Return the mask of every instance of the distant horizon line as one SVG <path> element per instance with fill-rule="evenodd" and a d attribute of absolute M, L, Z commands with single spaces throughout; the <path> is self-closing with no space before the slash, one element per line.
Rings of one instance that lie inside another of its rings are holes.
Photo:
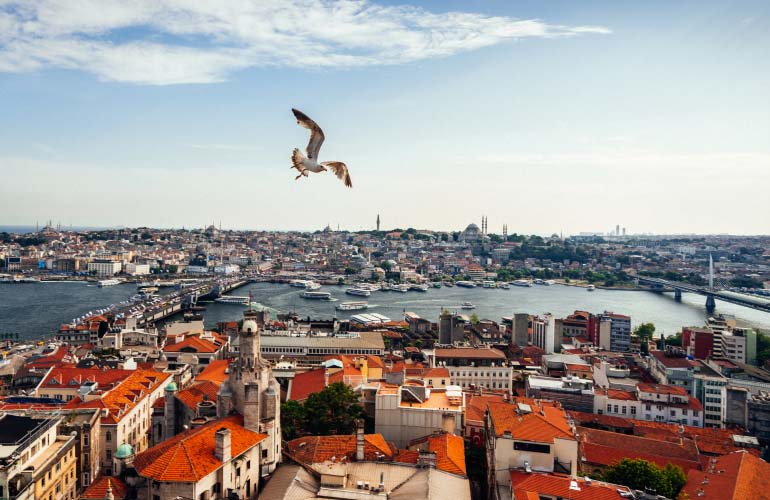
<path fill-rule="evenodd" d="M 645 236 L 656 237 L 770 237 L 770 234 L 755 233 L 631 233 L 620 235 L 595 231 L 581 231 L 574 233 L 566 233 L 565 236 L 630 237 L 640 237 Z M 60 227 L 65 231 L 89 231 L 135 229 L 144 228 L 154 230 L 205 230 L 208 226 L 184 226 L 174 227 L 134 226 L 119 225 L 107 226 L 89 226 L 52 224 L 53 227 Z M 288 233 L 292 232 L 311 233 L 325 230 L 323 229 L 281 229 L 231 228 L 215 226 L 217 230 L 243 232 L 265 232 Z M 15 234 L 29 234 L 46 226 L 38 226 L 26 224 L 0 224 L 0 231 Z M 461 232 L 465 229 L 453 230 L 440 230 L 408 226 L 379 230 L 384 233 L 399 230 L 414 229 L 418 231 L 428 231 L 436 233 L 444 233 Z M 376 228 L 362 229 L 331 228 L 335 232 L 367 232 L 376 231 Z M 519 233 L 515 231 L 507 233 L 520 235 L 548 237 L 559 233 Z M 27 229 L 24 231 L 17 232 L 12 229 Z M 489 234 L 501 235 L 503 233 L 490 232 Z"/>

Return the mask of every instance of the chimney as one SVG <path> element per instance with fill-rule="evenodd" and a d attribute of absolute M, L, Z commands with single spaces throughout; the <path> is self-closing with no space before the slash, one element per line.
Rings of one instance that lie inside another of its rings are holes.
<path fill-rule="evenodd" d="M 231 431 L 226 428 L 221 428 L 216 432 L 215 439 L 215 457 L 223 463 L 228 462 L 231 458 Z"/>
<path fill-rule="evenodd" d="M 363 461 L 365 457 L 364 446 L 364 420 L 359 418 L 356 422 L 356 461 Z"/>

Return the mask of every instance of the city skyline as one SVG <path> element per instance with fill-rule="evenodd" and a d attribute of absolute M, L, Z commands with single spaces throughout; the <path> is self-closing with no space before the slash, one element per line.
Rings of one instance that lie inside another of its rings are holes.
<path fill-rule="evenodd" d="M 2 225 L 27 225 L 48 219 L 78 226 L 196 227 L 212 218 L 226 227 L 313 230 L 329 225 L 355 230 L 372 228 L 376 213 L 383 214 L 383 228 L 410 227 L 457 231 L 487 214 L 491 232 L 538 234 L 608 231 L 619 223 L 635 234 L 768 234 L 764 194 L 770 183 L 770 120 L 765 105 L 770 66 L 762 53 L 768 42 L 768 5 L 758 2 L 651 3 L 640 9 L 605 2 L 577 5 L 570 2 L 540 3 L 380 2 L 321 4 L 232 2 L 227 8 L 197 6 L 176 10 L 166 1 L 132 7 L 100 2 L 99 8 L 52 1 L 28 5 L 12 3 L 0 7 L 0 92 L 5 112 L 0 118 Z M 348 193 L 332 176 L 294 181 L 289 169 L 291 149 L 306 145 L 306 131 L 297 127 L 289 108 L 301 108 L 325 127 L 327 158 L 343 157 L 356 173 L 356 187 Z"/>

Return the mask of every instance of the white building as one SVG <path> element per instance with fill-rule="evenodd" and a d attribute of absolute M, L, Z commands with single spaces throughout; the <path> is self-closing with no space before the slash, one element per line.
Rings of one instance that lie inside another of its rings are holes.
<path fill-rule="evenodd" d="M 88 263 L 88 270 L 89 274 L 94 274 L 98 276 L 113 276 L 121 272 L 122 266 L 120 261 L 98 259 Z"/>
<path fill-rule="evenodd" d="M 150 274 L 150 264 L 127 263 L 125 266 L 124 271 L 126 274 L 133 275 L 145 275 Z"/>
<path fill-rule="evenodd" d="M 532 344 L 544 350 L 546 354 L 551 354 L 555 352 L 556 346 L 561 345 L 560 337 L 557 340 L 557 334 L 555 326 L 555 319 L 551 313 L 546 313 L 541 316 L 534 316 L 532 319 Z M 559 336 L 561 335 L 561 332 L 557 332 Z"/>

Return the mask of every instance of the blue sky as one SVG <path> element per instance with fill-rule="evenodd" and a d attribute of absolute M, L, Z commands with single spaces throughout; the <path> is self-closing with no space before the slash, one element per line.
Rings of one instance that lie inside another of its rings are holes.
<path fill-rule="evenodd" d="M 631 232 L 770 233 L 767 198 L 770 181 L 770 5 L 766 2 L 653 2 L 497 1 L 408 3 L 392 2 L 325 3 L 308 0 L 280 2 L 191 2 L 179 9 L 172 0 L 133 3 L 44 1 L 0 4 L 0 224 L 28 224 L 49 219 L 75 225 L 200 226 L 213 220 L 234 228 L 314 229 L 329 224 L 351 229 L 371 228 L 378 212 L 385 227 L 461 228 L 487 214 L 491 230 L 531 233 L 605 231 L 619 223 Z M 301 108 L 324 128 L 326 136 L 320 159 L 346 161 L 355 187 L 350 191 L 328 173 L 295 182 L 289 159 L 292 148 L 307 144 L 307 131 L 296 125 L 289 108 Z"/>

